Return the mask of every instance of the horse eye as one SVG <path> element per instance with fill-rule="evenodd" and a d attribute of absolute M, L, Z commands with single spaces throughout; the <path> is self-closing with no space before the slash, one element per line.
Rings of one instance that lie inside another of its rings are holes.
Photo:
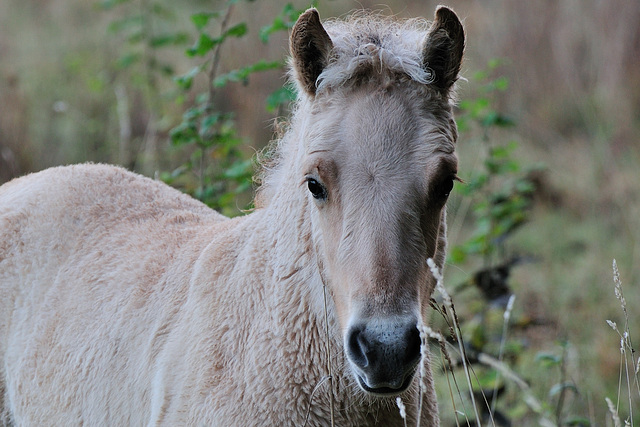
<path fill-rule="evenodd" d="M 454 178 L 452 177 L 448 177 L 443 184 L 443 192 L 446 198 L 447 197 L 448 197 L 454 186 Z"/>
<path fill-rule="evenodd" d="M 454 181 L 456 180 L 456 176 L 455 175 L 451 175 L 443 180 L 437 190 L 438 197 L 441 199 L 445 199 L 448 198 L 454 186 Z"/>
<path fill-rule="evenodd" d="M 312 178 L 307 178 L 307 184 L 308 188 L 314 198 L 319 200 L 323 200 L 327 198 L 327 193 L 325 187 L 316 180 Z"/>

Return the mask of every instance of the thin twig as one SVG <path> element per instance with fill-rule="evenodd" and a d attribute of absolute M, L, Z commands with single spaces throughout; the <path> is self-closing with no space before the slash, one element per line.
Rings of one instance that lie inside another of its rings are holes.
<path fill-rule="evenodd" d="M 209 85 L 208 89 L 207 110 L 211 109 L 213 105 L 213 101 L 215 94 L 214 82 L 217 76 L 220 60 L 220 56 L 221 48 L 223 43 L 219 42 L 215 47 L 212 57 L 212 64 L 208 75 Z M 227 29 L 232 12 L 234 8 L 234 4 L 232 2 L 227 8 L 220 27 L 220 37 L 222 37 Z"/>
<path fill-rule="evenodd" d="M 307 427 L 306 426 L 308 422 L 311 410 L 313 398 L 316 392 L 319 388 L 325 381 L 330 379 L 330 377 L 329 376 L 325 376 L 321 378 L 321 379 L 316 385 L 312 391 L 310 397 L 304 424 L 303 423 L 303 427 Z"/>
<path fill-rule="evenodd" d="M 323 298 L 324 306 L 325 328 L 326 340 L 327 366 L 328 374 L 325 378 L 329 380 L 329 392 L 330 414 L 330 423 L 331 427 L 335 427 L 334 414 L 333 376 L 331 356 L 329 318 L 328 314 L 327 291 L 327 287 L 324 275 L 322 263 L 316 252 L 316 260 L 319 276 L 323 286 Z"/>
<path fill-rule="evenodd" d="M 207 101 L 205 107 L 205 112 L 208 114 L 213 111 L 215 92 L 214 82 L 217 76 L 220 62 L 221 50 L 224 41 L 220 41 L 215 47 L 211 59 L 211 67 L 208 74 L 208 92 Z M 219 38 L 221 39 L 226 31 L 235 5 L 231 2 L 228 6 L 220 25 Z M 206 164 L 205 160 L 206 154 L 203 149 L 202 151 L 199 164 L 200 191 L 204 191 L 205 183 L 205 172 Z"/>
<path fill-rule="evenodd" d="M 565 401 L 566 391 L 566 384 L 567 370 L 566 361 L 567 353 L 566 342 L 563 346 L 560 367 L 560 381 L 559 383 L 561 387 L 556 408 L 556 422 L 558 426 L 562 426 L 562 414 Z"/>
<path fill-rule="evenodd" d="M 326 337 L 327 364 L 329 382 L 330 388 L 329 392 L 330 400 L 330 418 L 331 426 L 334 427 L 334 413 L 333 390 L 333 381 L 332 368 L 331 357 L 330 344 L 329 323 L 328 318 L 327 299 L 327 295 L 326 286 L 323 279 L 324 313 L 325 315 Z"/>
<path fill-rule="evenodd" d="M 511 314 L 513 307 L 516 295 L 512 294 L 509 299 L 503 316 L 503 330 L 499 349 L 498 360 L 502 362 L 504 354 L 504 350 L 506 343 L 506 341 Z M 498 382 L 500 371 L 496 371 L 497 373 L 493 391 L 490 413 L 492 417 L 494 412 L 497 401 L 497 394 Z"/>

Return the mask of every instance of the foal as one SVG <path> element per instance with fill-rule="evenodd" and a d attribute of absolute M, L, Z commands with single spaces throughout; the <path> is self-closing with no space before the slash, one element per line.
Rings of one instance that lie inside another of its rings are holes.
<path fill-rule="evenodd" d="M 277 160 L 266 175 L 253 214 L 229 220 L 163 184 L 108 165 L 83 165 L 55 168 L 14 180 L 0 188 L 0 425 L 215 425 L 219 426 L 330 425 L 332 417 L 337 426 L 404 425 L 394 399 L 404 400 L 410 425 L 438 426 L 437 407 L 428 357 L 422 360 L 418 327 L 422 323 L 435 282 L 425 262 L 431 256 L 441 268 L 445 258 L 445 203 L 456 177 L 456 128 L 452 113 L 452 89 L 459 73 L 465 38 L 459 19 L 450 9 L 439 7 L 430 26 L 421 20 L 402 21 L 368 15 L 322 25 L 314 8 L 301 15 L 291 33 L 292 74 L 299 91 L 291 125 L 277 147 Z M 414 375 L 422 362 L 425 378 Z"/>

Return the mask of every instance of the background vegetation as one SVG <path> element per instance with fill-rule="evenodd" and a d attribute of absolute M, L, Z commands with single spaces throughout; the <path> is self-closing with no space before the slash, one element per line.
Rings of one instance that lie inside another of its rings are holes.
<path fill-rule="evenodd" d="M 499 425 L 615 425 L 604 398 L 609 396 L 621 419 L 640 425 L 640 417 L 631 418 L 633 408 L 640 414 L 638 385 L 631 376 L 631 392 L 619 377 L 633 342 L 640 343 L 640 262 L 640 144 L 640 1 L 546 0 L 531 2 L 450 0 L 449 4 L 464 18 L 469 39 L 460 90 L 460 175 L 467 183 L 458 185 L 449 209 L 451 254 L 445 278 L 460 316 L 478 390 L 483 390 L 496 410 L 493 420 Z M 232 216 L 251 204 L 251 157 L 273 138 L 275 118 L 286 115 L 291 92 L 282 88 L 289 26 L 310 1 L 284 1 L 122 0 L 6 0 L 0 3 L 0 181 L 55 165 L 87 161 L 115 163 L 164 180 Z M 403 17 L 432 16 L 435 4 L 422 1 L 344 1 L 318 0 L 322 18 L 334 17 L 358 8 L 376 8 Z M 438 385 L 445 426 L 475 418 L 466 397 L 449 397 L 450 384 L 443 372 Z M 624 290 L 625 312 L 614 294 L 611 259 L 616 258 Z M 628 352 L 621 354 L 621 338 L 605 321 L 615 321 L 623 336 L 627 323 Z M 503 316 L 510 294 L 516 295 L 507 325 Z M 503 370 L 487 367 L 486 355 L 501 360 Z M 433 323 L 446 330 L 446 318 L 435 313 Z"/>

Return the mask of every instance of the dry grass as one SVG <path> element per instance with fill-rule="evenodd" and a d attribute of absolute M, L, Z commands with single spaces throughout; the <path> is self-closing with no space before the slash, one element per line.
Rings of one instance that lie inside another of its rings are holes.
<path fill-rule="evenodd" d="M 601 405 L 597 402 L 589 402 L 592 406 L 588 412 L 583 414 L 579 425 L 600 425 L 603 421 L 607 426 L 611 421 L 614 427 L 634 426 L 638 408 L 640 404 L 640 361 L 633 346 L 629 307 L 622 289 L 622 284 L 616 261 L 613 260 L 614 293 L 622 312 L 622 324 L 606 319 L 608 326 L 617 333 L 620 345 L 616 348 L 608 347 L 611 355 L 619 354 L 616 398 L 604 397 Z M 440 381 L 441 388 L 448 391 L 440 395 L 442 401 L 445 394 L 450 400 L 451 406 L 442 414 L 446 424 L 455 421 L 455 425 L 496 426 L 496 421 L 492 418 L 481 420 L 476 407 L 492 408 L 488 411 L 491 415 L 496 407 L 495 400 L 474 401 L 473 394 L 459 388 L 448 350 L 451 346 L 440 332 L 435 332 L 430 327 L 422 326 L 424 336 L 437 341 L 443 350 L 441 354 L 445 368 Z M 526 381 L 515 371 L 516 367 L 502 361 L 502 350 L 498 358 L 482 353 L 477 358 L 480 364 L 493 369 L 509 383 L 517 388 L 516 396 L 526 405 L 531 415 L 513 421 L 520 425 L 562 426 L 567 422 L 563 417 L 563 402 L 558 402 L 554 407 L 538 397 L 530 382 Z M 457 348 L 453 348 L 456 357 L 460 358 L 460 369 L 468 382 L 469 390 L 473 389 L 469 381 L 478 381 L 474 368 L 467 363 L 463 363 L 466 357 L 461 337 L 457 336 L 460 340 Z M 442 315 L 455 318 L 455 311 L 450 295 L 443 286 L 442 278 L 436 269 L 435 273 L 439 283 L 437 289 L 441 294 L 446 310 L 453 310 Z M 504 322 L 500 345 L 502 349 L 507 336 L 513 301 L 513 297 L 504 313 Z M 468 419 L 469 407 L 464 412 L 456 408 L 466 401 L 474 408 L 475 421 Z M 585 370 L 599 381 L 596 366 Z M 600 421 L 595 413 L 606 414 Z M 454 321 L 454 328 L 459 328 L 458 323 Z M 544 375 L 536 379 L 545 379 Z M 462 423 L 459 416 L 463 417 Z"/>
<path fill-rule="evenodd" d="M 608 396 L 605 399 L 615 427 L 622 426 L 620 416 L 621 406 L 628 402 L 628 416 L 624 418 L 624 426 L 634 426 L 634 401 L 640 402 L 640 358 L 636 358 L 635 351 L 632 342 L 632 337 L 629 325 L 629 314 L 627 308 L 627 303 L 622 290 L 622 284 L 616 261 L 614 259 L 613 264 L 614 291 L 622 310 L 624 318 L 624 326 L 620 329 L 615 321 L 608 320 L 605 322 L 617 333 L 620 339 L 620 362 L 617 397 L 615 406 Z"/>

